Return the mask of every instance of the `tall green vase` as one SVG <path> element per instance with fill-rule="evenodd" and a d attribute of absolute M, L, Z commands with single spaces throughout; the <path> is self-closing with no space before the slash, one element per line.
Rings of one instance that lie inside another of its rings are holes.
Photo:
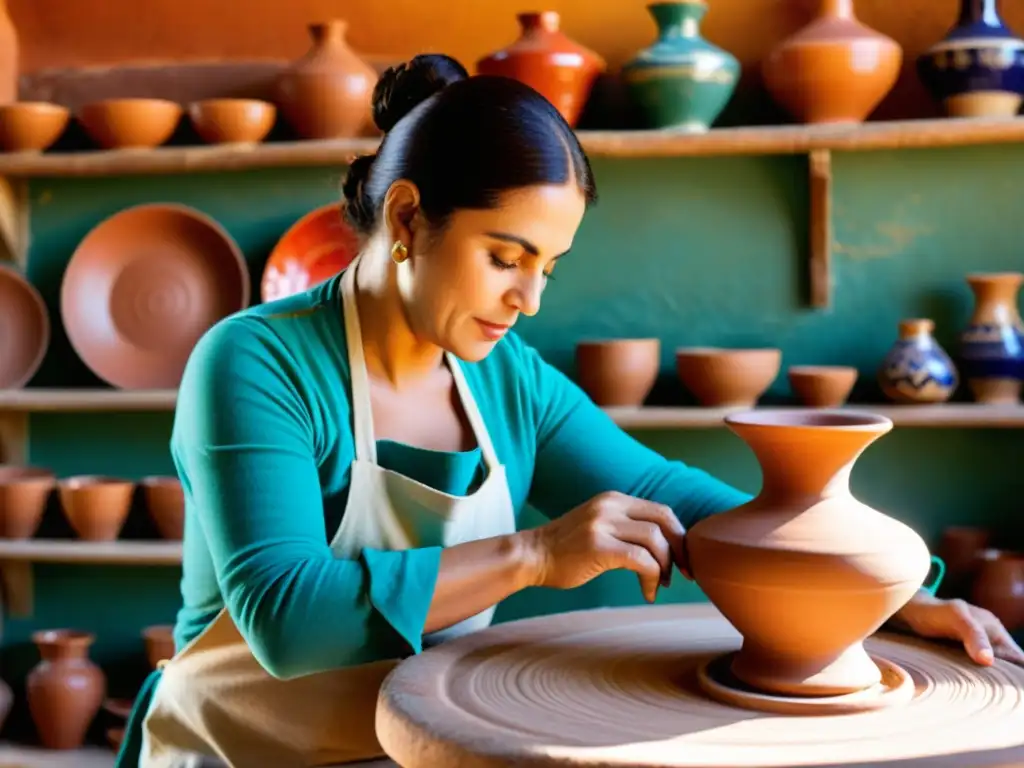
<path fill-rule="evenodd" d="M 633 104 L 642 110 L 646 127 L 696 132 L 706 132 L 725 107 L 734 92 L 740 72 L 739 62 L 734 56 L 706 41 L 700 34 L 700 24 L 707 11 L 706 0 L 675 0 L 671 2 L 655 2 L 646 6 L 658 26 L 658 38 L 652 45 L 640 51 L 621 70 Z"/>

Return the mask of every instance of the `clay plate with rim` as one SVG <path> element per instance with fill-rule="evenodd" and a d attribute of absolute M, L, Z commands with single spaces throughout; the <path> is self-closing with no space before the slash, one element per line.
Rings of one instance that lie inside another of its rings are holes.
<path fill-rule="evenodd" d="M 36 288 L 16 269 L 0 264 L 0 389 L 12 389 L 24 387 L 35 374 L 42 363 L 50 343 L 51 331 L 49 315 L 44 301 Z"/>
<path fill-rule="evenodd" d="M 227 231 L 211 218 L 188 206 L 173 204 L 144 204 L 121 211 L 100 223 L 83 240 L 70 258 L 61 287 L 61 315 L 70 343 L 81 359 L 97 376 L 113 386 L 128 389 L 173 388 L 178 385 L 188 357 L 201 335 L 220 319 L 249 305 L 251 279 L 242 253 Z"/>

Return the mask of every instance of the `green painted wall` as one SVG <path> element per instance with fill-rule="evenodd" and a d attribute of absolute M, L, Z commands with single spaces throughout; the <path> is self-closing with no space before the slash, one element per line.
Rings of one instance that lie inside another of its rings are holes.
<path fill-rule="evenodd" d="M 672 348 L 683 344 L 781 345 L 785 363 L 855 363 L 864 374 L 854 399 L 878 400 L 872 376 L 902 317 L 923 314 L 937 320 L 939 340 L 950 347 L 972 304 L 962 276 L 970 270 L 1020 269 L 1024 219 L 1018 218 L 1017 169 L 1024 171 L 1024 147 L 1000 147 L 835 156 L 835 300 L 829 311 L 806 308 L 806 157 L 595 160 L 602 200 L 587 218 L 571 255 L 561 264 L 538 317 L 522 322 L 521 333 L 556 364 L 571 372 L 573 343 L 582 336 L 658 335 L 663 341 L 663 375 L 651 400 L 660 403 L 690 402 L 673 378 Z M 57 313 L 61 273 L 77 242 L 101 219 L 131 204 L 155 200 L 190 204 L 215 217 L 230 231 L 249 258 L 255 295 L 263 263 L 277 238 L 303 213 L 336 197 L 339 169 L 303 169 L 151 178 L 40 180 L 33 183 L 29 274 L 53 309 L 53 347 L 34 386 L 95 386 L 99 383 L 69 349 Z M 867 451 L 852 479 L 861 498 L 912 524 L 932 543 L 947 523 L 978 522 L 994 526 L 1007 544 L 1021 545 L 1019 509 L 1024 480 L 1015 463 L 1022 438 L 1016 431 L 898 429 Z M 7 620 L 0 657 L 3 673 L 20 697 L 24 674 L 38 659 L 28 637 L 34 629 L 72 625 L 97 633 L 94 657 L 109 672 L 112 694 L 130 697 L 146 669 L 139 629 L 174 619 L 179 569 L 38 565 L 36 572 L 36 613 L 31 620 Z M 62 474 L 93 472 L 138 476 L 171 470 L 166 448 L 172 417 L 169 413 L 110 415 L 33 415 L 29 458 Z M 739 439 L 722 429 L 637 434 L 662 453 L 698 464 L 749 491 L 758 490 L 758 467 Z M 498 614 L 503 619 L 567 608 L 638 602 L 641 595 L 632 574 L 610 574 L 572 593 L 531 590 L 509 599 Z M 20 740 L 34 737 L 21 701 L 3 734 Z M 677 577 L 664 600 L 701 600 L 700 592 Z M 152 535 L 141 510 L 130 520 L 126 536 Z M 68 533 L 58 511 L 51 509 L 45 532 Z M 766 399 L 783 401 L 790 395 L 783 374 Z"/>

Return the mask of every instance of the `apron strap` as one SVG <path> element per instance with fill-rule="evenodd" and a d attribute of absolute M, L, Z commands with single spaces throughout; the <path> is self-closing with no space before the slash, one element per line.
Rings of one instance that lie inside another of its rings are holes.
<path fill-rule="evenodd" d="M 353 424 L 355 459 L 377 464 L 376 442 L 374 434 L 369 382 L 361 335 L 361 328 L 356 305 L 355 276 L 360 257 L 358 255 L 349 265 L 342 277 L 341 284 L 342 303 L 347 341 L 352 395 L 351 409 Z"/>
<path fill-rule="evenodd" d="M 446 353 L 446 358 L 450 369 L 464 409 L 481 451 L 482 457 L 489 470 L 493 471 L 499 468 L 499 463 L 485 423 L 457 358 L 452 353 Z"/>

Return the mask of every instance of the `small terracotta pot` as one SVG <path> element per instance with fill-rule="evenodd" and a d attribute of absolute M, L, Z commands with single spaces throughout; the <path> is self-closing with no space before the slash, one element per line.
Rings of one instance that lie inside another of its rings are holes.
<path fill-rule="evenodd" d="M 134 482 L 111 477 L 82 475 L 62 479 L 59 483 L 59 495 L 64 514 L 80 539 L 92 541 L 112 541 L 117 539 L 130 511 L 134 489 Z"/>
<path fill-rule="evenodd" d="M 772 348 L 756 349 L 729 349 L 698 347 L 676 349 L 677 374 L 684 386 L 692 392 L 703 407 L 753 407 L 777 377 L 781 364 L 781 350 Z"/>
<path fill-rule="evenodd" d="M 134 98 L 104 100 L 87 104 L 80 109 L 78 116 L 79 121 L 92 140 L 104 149 L 123 148 L 152 148 L 164 144 L 173 134 L 180 120 L 182 109 L 176 102 L 160 99 Z"/>
<path fill-rule="evenodd" d="M 194 102 L 189 105 L 188 112 L 191 123 L 202 140 L 209 143 L 253 144 L 261 142 L 274 126 L 277 111 L 275 105 L 268 102 L 254 99 L 216 98 Z"/>
<path fill-rule="evenodd" d="M 68 109 L 60 105 L 43 102 L 14 102 L 0 105 L 0 146 L 6 152 L 39 152 L 51 146 L 63 133 L 69 121 L 70 113 Z"/>
<path fill-rule="evenodd" d="M 175 650 L 172 625 L 153 625 L 143 629 L 143 636 L 148 662 L 154 670 L 162 660 L 170 659 L 174 656 Z"/>
<path fill-rule="evenodd" d="M 178 540 L 183 539 L 184 523 L 184 496 L 180 481 L 175 477 L 151 476 L 142 479 L 140 483 L 147 511 L 163 539 Z"/>
<path fill-rule="evenodd" d="M 0 468 L 0 538 L 24 540 L 34 536 L 40 524 L 52 491 L 56 484 L 56 476 L 48 470 L 29 467 L 9 466 Z"/>
<path fill-rule="evenodd" d="M 969 526 L 950 526 L 943 530 L 936 552 L 946 565 L 948 577 L 952 580 L 971 577 L 976 572 L 980 557 L 989 545 L 990 531 L 985 528 Z"/>
<path fill-rule="evenodd" d="M 858 371 L 855 367 L 843 366 L 790 366 L 787 372 L 790 385 L 797 398 L 804 404 L 810 407 L 828 408 L 839 407 L 845 403 L 857 379 Z"/>
<path fill-rule="evenodd" d="M 598 406 L 640 406 L 652 389 L 658 373 L 660 358 L 660 340 L 656 338 L 643 339 L 620 339 L 583 341 L 576 346 L 576 361 L 579 384 Z"/>
<path fill-rule="evenodd" d="M 32 639 L 39 649 L 41 660 L 30 672 L 26 681 L 26 694 L 30 712 L 44 747 L 55 750 L 71 750 L 81 746 L 88 728 L 99 710 L 106 692 L 106 678 L 101 669 L 88 658 L 88 650 L 96 638 L 91 634 L 69 629 L 34 632 Z"/>
<path fill-rule="evenodd" d="M 1024 553 L 995 549 L 986 549 L 980 555 L 978 565 L 971 591 L 971 602 L 992 612 L 1009 631 L 1013 632 L 1024 626 Z"/>

